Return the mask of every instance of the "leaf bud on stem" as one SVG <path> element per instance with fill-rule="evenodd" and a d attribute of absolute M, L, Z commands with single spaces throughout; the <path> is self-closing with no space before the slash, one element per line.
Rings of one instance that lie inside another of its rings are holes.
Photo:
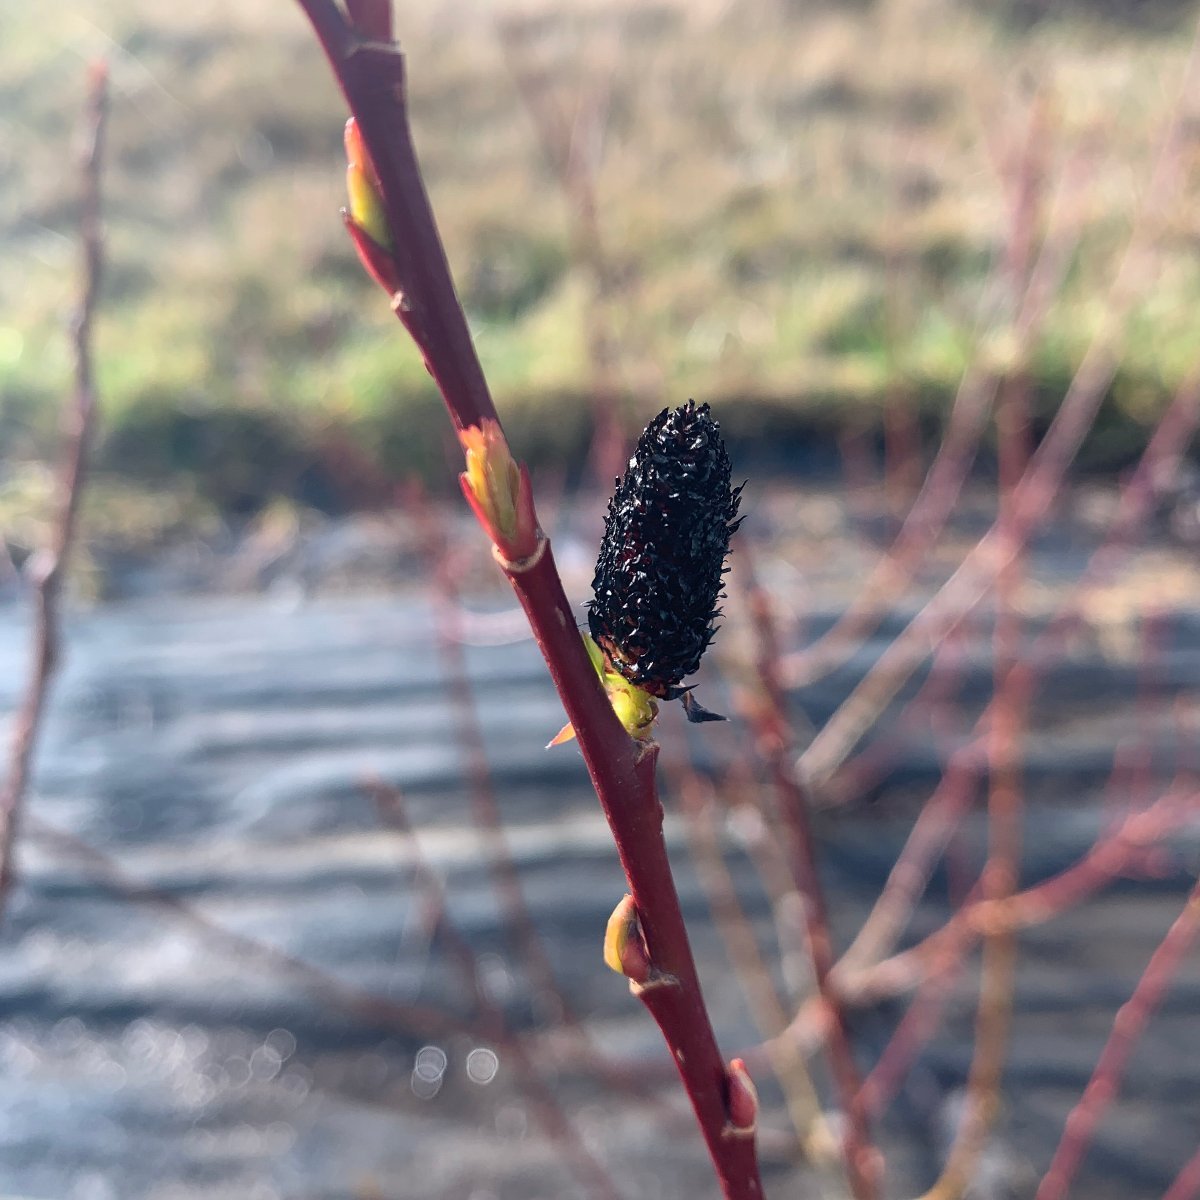
<path fill-rule="evenodd" d="M 756 1131 L 759 1108 L 759 1102 L 757 1090 L 743 1060 L 735 1057 L 730 1063 L 728 1070 L 728 1094 L 727 1105 L 729 1116 L 727 1135 L 738 1137 L 753 1137 Z"/>
<path fill-rule="evenodd" d="M 352 117 L 347 120 L 344 131 L 344 142 L 347 159 L 346 181 L 349 205 L 342 213 L 343 220 L 361 261 L 368 274 L 388 292 L 395 304 L 402 291 L 393 253 L 394 242 L 386 214 L 379 177 L 364 143 L 356 120 Z"/>
<path fill-rule="evenodd" d="M 493 420 L 485 419 L 480 426 L 471 426 L 460 431 L 458 436 L 465 453 L 466 469 L 459 477 L 464 496 L 484 529 L 491 538 L 507 569 L 517 568 L 536 554 L 542 541 L 533 506 L 531 487 L 527 469 L 515 462 L 501 427 Z"/>
<path fill-rule="evenodd" d="M 632 896 L 627 893 L 615 908 L 607 923 L 604 942 L 604 961 L 610 969 L 630 979 L 633 984 L 645 984 L 651 979 L 653 969 L 646 950 L 636 906 Z"/>

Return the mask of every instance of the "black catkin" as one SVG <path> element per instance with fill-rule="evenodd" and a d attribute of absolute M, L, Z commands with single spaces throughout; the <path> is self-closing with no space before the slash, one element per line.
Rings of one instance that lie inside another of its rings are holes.
<path fill-rule="evenodd" d="M 708 405 L 689 400 L 682 408 L 664 410 L 647 425 L 608 506 L 604 535 L 597 562 L 588 617 L 590 632 L 617 674 L 654 696 L 668 699 L 680 695 L 679 682 L 699 669 L 700 659 L 715 633 L 729 541 L 737 526 L 741 487 L 731 488 L 731 465 L 716 421 L 711 418 Z"/>

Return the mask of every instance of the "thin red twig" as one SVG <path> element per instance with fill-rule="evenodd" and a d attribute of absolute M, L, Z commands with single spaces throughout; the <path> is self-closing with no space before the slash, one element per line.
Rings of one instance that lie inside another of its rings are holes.
<path fill-rule="evenodd" d="M 1188 1160 L 1161 1200 L 1195 1200 L 1200 1194 L 1200 1148 L 1192 1157 Z"/>
<path fill-rule="evenodd" d="M 831 1135 L 806 1061 L 796 1044 L 777 1037 L 788 1026 L 788 1013 L 760 947 L 756 932 L 741 902 L 735 881 L 723 856 L 713 819 L 714 797 L 712 786 L 688 762 L 676 763 L 675 786 L 686 819 L 685 826 L 693 858 L 716 925 L 764 1043 L 766 1057 L 783 1093 L 788 1113 L 807 1160 L 825 1173 L 837 1165 L 837 1146 Z"/>
<path fill-rule="evenodd" d="M 85 108 L 80 220 L 82 251 L 80 291 L 72 329 L 75 369 L 74 394 L 65 416 L 65 446 L 56 496 L 57 514 L 48 545 L 34 556 L 30 567 L 35 586 L 34 654 L 30 678 L 16 717 L 5 782 L 0 791 L 0 914 L 13 884 L 13 855 L 43 712 L 60 653 L 59 601 L 63 576 L 75 533 L 95 418 L 96 402 L 92 344 L 92 331 L 103 268 L 104 252 L 101 201 L 101 179 L 107 111 L 108 75 L 106 63 L 98 62 L 91 67 Z"/>
<path fill-rule="evenodd" d="M 947 419 L 946 430 L 926 477 L 886 555 L 878 562 L 850 605 L 820 638 L 785 661 L 784 670 L 790 684 L 807 683 L 839 666 L 877 625 L 891 600 L 911 581 L 952 514 L 972 465 L 1001 381 L 995 372 L 976 360 L 961 380 Z M 998 313 L 989 310 L 984 319 L 992 323 L 1009 312 L 1021 352 L 1026 350 L 1041 325 L 1058 284 L 1069 268 L 1078 233 L 1074 228 L 1045 243 L 1037 263 L 1018 272 L 1012 264 L 1020 246 L 1031 253 L 1042 200 L 1043 176 L 1041 168 L 1047 136 L 1045 102 L 1037 102 L 1021 164 L 1006 254 L 997 264 L 996 275 L 1009 277 Z"/>
<path fill-rule="evenodd" d="M 1200 794 L 1183 792 L 1176 786 L 1144 809 L 1132 813 L 1100 839 L 1081 860 L 1048 879 L 997 903 L 984 899 L 978 885 L 950 921 L 915 946 L 864 971 L 838 980 L 852 1002 L 865 1002 L 901 991 L 919 982 L 919 989 L 904 1017 L 864 1085 L 865 1102 L 872 1113 L 878 1115 L 933 1032 L 948 996 L 951 983 L 963 964 L 965 953 L 982 931 L 1012 932 L 1044 923 L 1081 902 L 1144 860 L 1148 852 L 1168 835 L 1195 818 L 1200 809 Z"/>
<path fill-rule="evenodd" d="M 453 712 L 453 733 L 466 767 L 468 790 L 474 824 L 483 842 L 498 904 L 537 997 L 552 1007 L 554 1016 L 568 1029 L 590 1061 L 594 1073 L 614 1087 L 645 1102 L 651 1097 L 639 1076 L 613 1064 L 601 1054 L 564 991 L 544 941 L 530 911 L 505 831 L 492 773 L 487 756 L 479 710 L 467 668 L 463 635 L 463 608 L 454 569 L 437 513 L 418 493 L 409 507 L 422 527 L 421 540 L 427 574 L 433 580 L 436 602 L 435 622 L 437 647 Z"/>
<path fill-rule="evenodd" d="M 1136 867 L 1149 849 L 1200 815 L 1200 795 L 1181 796 L 1177 791 L 1170 791 L 1145 810 L 1129 815 L 1118 828 L 1096 842 L 1080 860 L 1039 884 L 1023 890 L 998 903 L 983 898 L 977 886 L 968 897 L 968 902 L 944 925 L 913 946 L 874 965 L 857 970 L 844 969 L 840 962 L 835 973 L 836 985 L 850 1003 L 865 1003 L 906 990 L 944 967 L 945 962 L 965 952 L 985 930 L 999 929 L 1020 930 L 1045 923 L 1084 901 Z"/>
<path fill-rule="evenodd" d="M 804 774 L 818 783 L 832 776 L 883 709 L 941 639 L 987 594 L 990 580 L 1047 517 L 1066 472 L 1079 449 L 1119 364 L 1117 351 L 1124 335 L 1124 323 L 1136 298 L 1150 216 L 1161 213 L 1180 183 L 1179 150 L 1186 126 L 1186 102 L 1200 67 L 1200 32 L 1198 28 L 1171 122 L 1164 134 L 1134 228 L 1114 280 L 1107 311 L 1046 434 L 1015 491 L 1011 534 L 1002 540 L 995 525 L 974 546 L 952 576 L 884 652 L 818 734 L 803 755 Z"/>
<path fill-rule="evenodd" d="M 856 1200 L 870 1200 L 879 1195 L 883 1162 L 871 1139 L 866 1110 L 862 1102 L 860 1073 L 854 1059 L 845 1006 L 830 980 L 835 958 L 823 886 L 820 879 L 808 798 L 791 764 L 791 742 L 785 692 L 779 671 L 779 656 L 774 617 L 766 591 L 758 584 L 745 545 L 737 561 L 759 644 L 755 669 L 762 702 L 746 706 L 776 793 L 797 887 L 803 899 L 809 951 L 817 993 L 828 1018 L 828 1053 L 845 1117 L 844 1155 L 848 1181 Z"/>
<path fill-rule="evenodd" d="M 1151 1016 L 1162 1000 L 1177 971 L 1200 931 L 1200 879 L 1190 892 L 1184 907 L 1156 949 L 1129 999 L 1117 1013 L 1112 1030 L 1080 1100 L 1067 1118 L 1063 1135 L 1049 1167 L 1038 1188 L 1035 1200 L 1063 1200 L 1102 1117 L 1117 1093 L 1127 1063 Z"/>
<path fill-rule="evenodd" d="M 465 765 L 473 822 L 485 846 L 493 886 L 507 930 L 511 933 L 536 993 L 553 1002 L 559 1016 L 579 1029 L 528 907 L 501 818 L 478 709 L 468 672 L 461 631 L 461 601 L 442 531 L 436 526 L 437 516 L 419 499 L 414 506 L 422 531 L 422 544 L 426 571 L 433 583 L 437 648 L 453 713 L 453 734 Z"/>
<path fill-rule="evenodd" d="M 617 350 L 611 308 L 616 272 L 605 244 L 595 178 L 609 112 L 617 54 L 614 46 L 606 56 L 608 69 L 599 82 L 581 90 L 572 121 L 552 94 L 542 87 L 522 54 L 512 22 L 501 21 L 496 28 L 504 61 L 533 124 L 545 158 L 551 166 L 568 207 L 573 258 L 585 269 L 592 289 L 583 324 L 591 378 L 590 400 L 593 422 L 590 456 L 596 483 L 606 489 L 623 468 L 627 441 L 622 428 Z"/>

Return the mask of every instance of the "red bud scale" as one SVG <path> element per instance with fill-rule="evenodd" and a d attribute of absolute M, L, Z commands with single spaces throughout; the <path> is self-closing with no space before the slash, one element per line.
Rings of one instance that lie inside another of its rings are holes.
<path fill-rule="evenodd" d="M 603 539 L 596 566 L 588 620 L 590 630 L 615 672 L 655 697 L 670 699 L 682 694 L 677 684 L 699 668 L 700 659 L 715 633 L 729 541 L 736 527 L 741 488 L 731 488 L 731 465 L 716 421 L 711 418 L 708 405 L 689 400 L 682 408 L 664 410 L 647 425 L 608 506 Z"/>

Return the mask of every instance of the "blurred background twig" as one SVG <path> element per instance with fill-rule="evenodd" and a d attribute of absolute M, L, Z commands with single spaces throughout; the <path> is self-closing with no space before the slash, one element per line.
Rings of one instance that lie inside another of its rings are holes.
<path fill-rule="evenodd" d="M 0 790 L 0 913 L 9 898 L 13 880 L 15 846 L 46 700 L 60 653 L 59 597 L 75 533 L 93 435 L 97 403 L 92 336 L 103 266 L 104 249 L 101 204 L 101 184 L 108 99 L 108 65 L 99 61 L 90 68 L 80 159 L 79 222 L 81 257 L 78 298 L 72 324 L 72 346 L 74 358 L 74 392 L 63 411 L 63 447 L 51 531 L 46 545 L 36 552 L 25 570 L 33 586 L 35 613 L 29 682 L 15 720 L 5 777 Z"/>

